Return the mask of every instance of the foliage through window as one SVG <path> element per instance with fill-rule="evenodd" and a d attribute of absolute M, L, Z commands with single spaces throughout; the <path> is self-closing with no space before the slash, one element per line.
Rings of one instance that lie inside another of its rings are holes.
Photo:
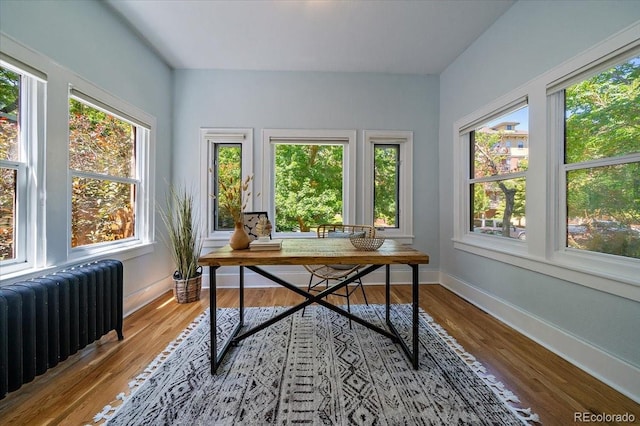
<path fill-rule="evenodd" d="M 214 146 L 214 157 L 212 171 L 214 175 L 214 207 L 213 212 L 214 218 L 215 230 L 232 230 L 234 227 L 234 219 L 229 211 L 221 207 L 230 203 L 230 199 L 241 194 L 233 194 L 236 188 L 240 190 L 240 182 L 242 178 L 242 144 L 215 143 Z M 241 201 L 241 197 L 236 199 Z"/>
<path fill-rule="evenodd" d="M 12 260 L 16 258 L 16 249 L 19 242 L 17 220 L 17 208 L 20 192 L 18 186 L 19 174 L 24 174 L 24 160 L 21 156 L 20 143 L 21 139 L 20 130 L 21 84 L 22 76 L 18 73 L 0 66 L 0 261 Z"/>
<path fill-rule="evenodd" d="M 374 226 L 388 228 L 399 228 L 399 201 L 400 155 L 400 146 L 396 144 L 374 144 Z"/>
<path fill-rule="evenodd" d="M 137 138 L 138 126 L 86 103 L 80 99 L 71 98 L 69 102 L 69 163 L 72 179 L 71 226 L 71 246 L 76 247 L 136 237 L 135 228 L 136 199 L 139 189 L 137 158 Z"/>
<path fill-rule="evenodd" d="M 566 247 L 640 259 L 640 56 L 636 56 L 565 89 L 565 153 L 564 169 L 566 185 Z"/>
<path fill-rule="evenodd" d="M 277 143 L 275 147 L 275 214 L 276 232 L 290 232 L 294 231 L 305 232 L 313 230 L 316 225 L 324 223 L 341 223 L 343 219 L 343 188 L 344 172 L 343 167 L 344 145 L 340 144 L 329 144 L 297 143 L 293 144 Z"/>
<path fill-rule="evenodd" d="M 525 173 L 528 167 L 528 107 L 525 106 L 499 117 L 478 127 L 470 133 L 470 171 L 471 219 L 470 230 L 474 232 L 524 240 L 526 236 L 525 201 L 526 187 Z"/>

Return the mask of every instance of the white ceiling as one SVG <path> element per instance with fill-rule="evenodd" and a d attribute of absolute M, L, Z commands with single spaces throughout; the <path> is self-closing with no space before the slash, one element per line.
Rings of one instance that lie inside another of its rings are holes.
<path fill-rule="evenodd" d="M 513 4 L 515 0 L 393 0 L 383 1 L 361 0 L 290 1 L 190 0 L 105 0 L 136 29 L 173 68 L 300 71 L 328 71 L 439 74 L 499 17 Z"/>

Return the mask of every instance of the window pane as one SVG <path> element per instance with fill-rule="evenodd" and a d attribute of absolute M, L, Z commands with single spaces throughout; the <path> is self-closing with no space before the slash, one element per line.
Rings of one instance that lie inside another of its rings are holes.
<path fill-rule="evenodd" d="M 135 178 L 135 127 L 129 123 L 80 102 L 74 99 L 70 99 L 69 128 L 70 132 L 69 151 L 69 166 L 72 170 L 102 174 L 120 177 Z"/>
<path fill-rule="evenodd" d="M 231 188 L 236 187 L 240 181 L 242 169 L 241 164 L 242 152 L 241 145 L 231 144 L 215 144 L 214 168 L 217 163 L 214 174 L 215 178 L 214 191 L 215 191 L 214 210 L 214 221 L 216 230 L 230 230 L 234 228 L 234 221 L 232 216 L 228 209 L 223 207 L 229 205 L 232 194 L 230 192 Z M 237 206 L 238 209 L 242 206 Z"/>
<path fill-rule="evenodd" d="M 342 222 L 343 212 L 343 145 L 278 144 L 275 147 L 275 219 L 277 232 L 290 231 L 311 231 L 317 224 Z"/>
<path fill-rule="evenodd" d="M 635 258 L 640 258 L 640 163 L 630 163 L 628 164 L 575 170 L 567 172 L 567 247 Z"/>
<path fill-rule="evenodd" d="M 515 111 L 500 117 L 478 128 L 473 133 L 472 156 L 474 160 L 470 176 L 477 178 L 492 176 L 524 171 L 528 169 L 528 107 L 526 106 Z"/>
<path fill-rule="evenodd" d="M 21 76 L 0 66 L 0 160 L 12 160 L 16 161 L 20 160 L 19 155 L 18 143 L 19 139 L 19 119 Z"/>
<path fill-rule="evenodd" d="M 133 237 L 135 232 L 133 208 L 135 199 L 135 185 L 106 180 L 73 177 L 72 182 L 72 247 L 76 247 L 96 243 L 112 241 Z"/>
<path fill-rule="evenodd" d="M 526 187 L 524 178 L 478 183 L 472 184 L 473 204 L 473 222 L 471 226 L 471 231 L 481 233 L 513 238 L 522 240 L 526 239 L 525 199 Z M 508 218 L 504 224 L 504 218 Z"/>
<path fill-rule="evenodd" d="M 399 228 L 399 223 L 398 217 L 399 187 L 399 152 L 400 150 L 398 145 L 380 145 L 376 144 L 374 147 L 374 225 L 377 227 L 382 227 Z"/>
<path fill-rule="evenodd" d="M 17 190 L 16 186 L 17 178 L 17 171 L 13 169 L 0 168 L 0 260 L 15 259 L 15 219 L 16 215 L 15 208 L 15 203 Z"/>
<path fill-rule="evenodd" d="M 624 63 L 566 89 L 565 94 L 566 143 L 565 150 L 566 163 L 575 163 L 604 158 L 615 157 L 640 152 L 640 55 Z"/>

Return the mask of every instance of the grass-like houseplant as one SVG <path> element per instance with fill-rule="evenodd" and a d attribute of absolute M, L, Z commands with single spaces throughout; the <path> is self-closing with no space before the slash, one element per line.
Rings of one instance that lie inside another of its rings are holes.
<path fill-rule="evenodd" d="M 167 229 L 168 235 L 166 241 L 176 266 L 176 270 L 173 275 L 175 283 L 174 294 L 178 303 L 186 303 L 195 301 L 200 299 L 202 269 L 198 264 L 203 242 L 201 225 L 198 214 L 194 207 L 195 203 L 195 196 L 185 187 L 171 187 L 167 199 L 167 210 L 160 210 L 162 219 Z"/>

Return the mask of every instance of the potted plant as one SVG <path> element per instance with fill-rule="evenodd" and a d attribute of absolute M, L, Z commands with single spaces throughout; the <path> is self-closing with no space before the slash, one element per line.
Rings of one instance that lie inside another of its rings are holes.
<path fill-rule="evenodd" d="M 172 187 L 167 198 L 167 210 L 160 210 L 161 216 L 167 228 L 168 236 L 165 241 L 169 247 L 173 259 L 176 265 L 176 270 L 173 275 L 175 283 L 174 294 L 178 303 L 189 303 L 200 299 L 202 271 L 202 267 L 197 264 L 200 256 L 203 243 L 201 225 L 195 207 L 194 195 L 184 187 L 176 188 Z"/>

